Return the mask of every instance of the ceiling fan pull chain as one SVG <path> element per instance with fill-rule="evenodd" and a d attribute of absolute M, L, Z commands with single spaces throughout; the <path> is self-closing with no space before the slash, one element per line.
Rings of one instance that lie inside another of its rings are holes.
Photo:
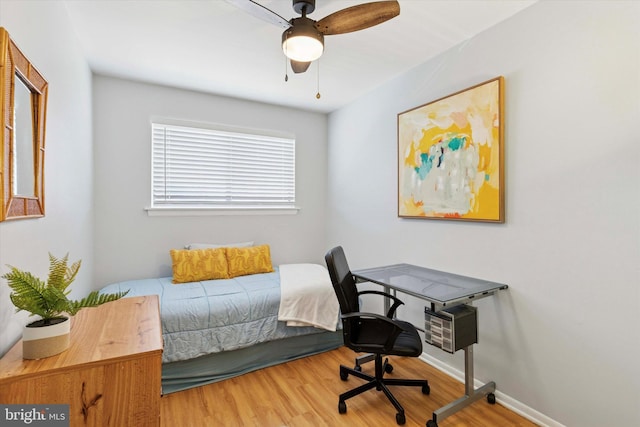
<path fill-rule="evenodd" d="M 288 82 L 288 68 L 287 64 L 288 62 L 286 56 L 285 57 L 285 74 L 284 81 L 287 82 Z"/>
<path fill-rule="evenodd" d="M 288 67 L 287 62 L 288 64 L 288 58 L 286 50 L 285 53 L 285 58 L 284 56 L 285 62 L 285 79 L 284 77 L 285 82 L 288 82 Z M 286 37 L 288 40 L 288 33 Z"/>
<path fill-rule="evenodd" d="M 320 89 L 320 59 L 318 59 L 317 62 L 317 91 L 316 98 L 319 99 L 321 98 Z"/>

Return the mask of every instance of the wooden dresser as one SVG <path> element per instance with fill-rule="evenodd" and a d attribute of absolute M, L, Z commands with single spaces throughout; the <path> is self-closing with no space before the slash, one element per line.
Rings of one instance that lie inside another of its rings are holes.
<path fill-rule="evenodd" d="M 116 427 L 135 426 L 160 426 L 160 416 L 162 339 L 158 297 L 154 296 L 125 298 L 93 308 L 85 308 L 72 318 L 71 347 L 61 354 L 38 360 L 22 360 L 22 341 L 18 342 L 0 361 L 0 404 L 70 404 L 70 426 L 112 426 Z"/>

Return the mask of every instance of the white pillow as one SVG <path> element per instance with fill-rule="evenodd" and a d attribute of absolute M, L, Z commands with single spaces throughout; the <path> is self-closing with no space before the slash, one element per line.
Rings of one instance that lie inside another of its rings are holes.
<path fill-rule="evenodd" d="M 225 247 L 249 247 L 254 246 L 254 241 L 248 241 L 246 242 L 233 243 L 225 244 L 221 244 L 199 243 L 193 243 L 185 245 L 185 249 L 209 249 L 209 248 L 213 249 Z"/>

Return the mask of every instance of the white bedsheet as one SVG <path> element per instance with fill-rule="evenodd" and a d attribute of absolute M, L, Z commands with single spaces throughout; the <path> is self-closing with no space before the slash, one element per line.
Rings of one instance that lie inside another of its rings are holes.
<path fill-rule="evenodd" d="M 324 266 L 316 264 L 280 264 L 281 298 L 278 315 L 278 320 L 287 322 L 287 326 L 313 326 L 335 332 L 338 323 L 339 305 L 333 289 L 328 271 Z"/>

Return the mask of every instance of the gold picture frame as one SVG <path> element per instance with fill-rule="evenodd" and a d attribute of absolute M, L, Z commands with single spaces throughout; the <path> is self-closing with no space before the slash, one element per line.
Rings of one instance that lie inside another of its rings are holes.
<path fill-rule="evenodd" d="M 0 117 L 2 121 L 0 128 L 0 221 L 45 216 L 44 188 L 44 164 L 46 109 L 48 90 L 48 83 L 16 45 L 4 28 L 0 27 Z"/>
<path fill-rule="evenodd" d="M 442 219 L 504 223 L 504 78 L 500 76 L 466 89 L 398 114 L 398 217 L 405 218 Z"/>

